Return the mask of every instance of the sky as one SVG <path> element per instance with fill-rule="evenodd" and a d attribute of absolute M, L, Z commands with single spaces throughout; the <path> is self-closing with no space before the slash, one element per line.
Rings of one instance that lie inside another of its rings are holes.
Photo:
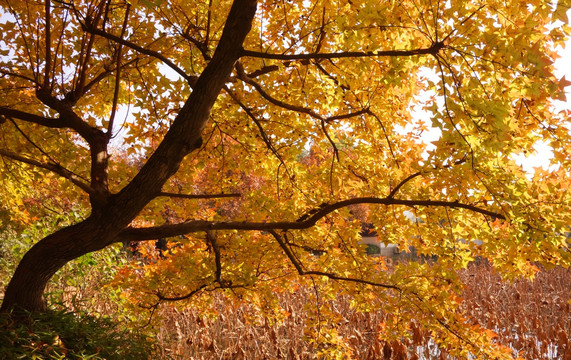
<path fill-rule="evenodd" d="M 544 142 L 539 142 L 535 144 L 536 153 L 528 156 L 516 156 L 516 162 L 531 175 L 536 167 L 541 167 L 547 170 L 549 167 L 549 159 L 553 158 L 553 154 L 550 150 L 548 145 Z M 555 61 L 554 65 L 556 70 L 555 74 L 558 79 L 565 77 L 567 81 L 571 81 L 571 39 L 568 39 L 565 48 L 559 48 L 558 51 L 560 58 Z M 554 108 L 558 111 L 566 111 L 569 119 L 570 126 L 571 128 L 571 85 L 565 88 L 567 102 L 559 101 L 554 101 Z M 571 27 L 571 9 L 567 11 L 568 23 Z"/>
<path fill-rule="evenodd" d="M 548 144 L 542 141 L 536 143 L 534 147 L 536 152 L 527 156 L 521 155 L 514 155 L 517 164 L 527 172 L 530 177 L 533 176 L 535 169 L 540 167 L 546 170 L 550 169 L 549 160 L 553 158 L 553 154 Z M 555 76 L 559 79 L 564 78 L 571 82 L 571 38 L 566 43 L 566 48 L 558 47 L 559 58 L 554 62 L 555 70 Z M 571 86 L 565 87 L 566 101 L 554 101 L 553 105 L 556 111 L 566 111 L 569 118 L 571 130 Z M 419 104 L 411 106 L 414 118 L 424 121 L 430 129 L 430 114 L 422 109 L 422 105 L 423 97 L 431 95 L 428 93 L 418 98 Z M 429 144 L 427 151 L 433 146 L 429 143 L 438 140 L 441 134 L 440 130 L 432 127 L 430 130 L 422 134 L 422 142 Z M 429 70 L 424 72 L 423 70 L 421 75 L 432 79 L 433 83 L 438 81 L 438 76 Z M 400 130 L 404 133 L 410 132 L 412 128 L 412 123 L 410 125 Z M 566 13 L 571 27 L 571 8 Z"/>

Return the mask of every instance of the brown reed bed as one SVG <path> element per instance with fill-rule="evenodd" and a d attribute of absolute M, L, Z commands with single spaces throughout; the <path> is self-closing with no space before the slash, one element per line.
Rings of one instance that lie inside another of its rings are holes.
<path fill-rule="evenodd" d="M 217 317 L 202 316 L 198 309 L 180 310 L 167 305 L 160 310 L 161 324 L 157 337 L 160 356 L 165 359 L 312 359 L 319 358 L 327 344 L 312 342 L 306 326 L 309 320 L 306 306 L 310 290 L 301 289 L 294 293 L 279 294 L 279 303 L 287 314 L 282 321 L 272 323 L 263 317 L 257 316 L 253 308 L 245 304 L 238 306 L 229 306 L 229 299 L 216 294 L 212 305 L 220 311 Z M 559 268 L 541 272 L 534 281 L 520 280 L 510 284 L 504 281 L 486 264 L 471 266 L 460 274 L 465 286 L 463 307 L 466 313 L 481 325 L 499 334 L 495 341 L 512 349 L 514 358 L 530 359 L 571 360 L 571 343 L 569 339 L 571 332 L 571 271 Z M 378 341 L 377 334 L 379 325 L 385 321 L 386 312 L 381 309 L 367 313 L 354 311 L 350 306 L 350 299 L 346 296 L 337 298 L 332 305 L 334 312 L 334 325 L 348 350 L 343 358 L 360 359 L 449 359 L 413 319 L 409 322 L 413 334 L 412 338 L 390 341 Z"/>

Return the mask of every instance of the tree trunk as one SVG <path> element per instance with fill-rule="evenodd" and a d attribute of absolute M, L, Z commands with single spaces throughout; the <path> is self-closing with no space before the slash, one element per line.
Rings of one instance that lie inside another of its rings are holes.
<path fill-rule="evenodd" d="M 115 237 L 109 229 L 105 230 L 97 226 L 97 221 L 91 217 L 82 222 L 60 230 L 39 241 L 24 255 L 7 287 L 1 307 L 0 312 L 4 312 L 12 310 L 17 311 L 42 312 L 46 310 L 46 304 L 43 294 L 49 279 L 62 267 L 70 261 L 90 252 L 99 250 L 110 244 L 109 239 Z"/>
<path fill-rule="evenodd" d="M 0 312 L 5 312 L 13 309 L 40 312 L 46 309 L 43 293 L 50 278 L 68 262 L 84 254 L 102 249 L 117 240 L 117 236 L 161 190 L 162 186 L 178 169 L 183 158 L 191 152 L 200 147 L 202 130 L 209 118 L 212 107 L 242 53 L 242 45 L 250 29 L 256 10 L 257 0 L 234 0 L 219 42 L 214 55 L 198 79 L 192 92 L 159 146 L 136 176 L 119 193 L 105 197 L 89 218 L 82 222 L 58 231 L 41 240 L 28 251 L 18 266 L 6 290 L 4 300 L 0 308 Z"/>

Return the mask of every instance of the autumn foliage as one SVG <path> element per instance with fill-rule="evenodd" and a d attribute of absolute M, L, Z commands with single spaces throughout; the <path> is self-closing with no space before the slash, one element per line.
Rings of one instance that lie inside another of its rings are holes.
<path fill-rule="evenodd" d="M 74 217 L 40 237 L 22 259 L 7 286 L 1 310 L 46 311 L 43 295 L 50 278 L 70 261 L 119 243 L 138 244 L 136 259 L 119 271 L 114 284 L 121 287 L 126 304 L 155 313 L 163 303 L 200 307 L 200 301 L 213 301 L 215 292 L 230 294 L 259 307 L 268 316 L 278 311 L 276 293 L 286 297 L 297 289 L 320 288 L 319 295 L 329 300 L 347 294 L 355 311 L 367 311 L 373 303 L 389 310 L 375 336 L 395 345 L 409 333 L 411 321 L 450 355 L 507 358 L 513 353 L 494 342 L 487 324 L 477 325 L 461 311 L 466 302 L 460 271 L 474 261 L 486 261 L 505 279 L 534 278 L 543 268 L 569 268 L 571 257 L 567 235 L 571 221 L 569 112 L 553 110 L 555 100 L 564 100 L 567 80 L 555 77 L 553 63 L 569 34 L 566 0 L 553 3 L 537 1 L 329 1 L 213 0 L 209 1 L 145 0 L 56 1 L 0 0 L 0 88 L 1 224 L 12 229 L 25 229 L 36 221 L 73 211 Z M 374 229 L 380 241 L 437 261 L 411 261 L 389 266 L 385 258 L 368 256 L 359 236 L 365 222 Z M 515 158 L 531 154 L 540 141 L 552 150 L 545 170 L 524 171 Z M 323 344 L 335 338 L 336 327 L 325 326 L 317 341 Z M 314 321 L 334 321 L 336 315 L 324 309 Z M 157 252 L 154 240 L 166 239 L 167 247 Z M 332 344 L 332 353 L 343 354 L 343 344 Z"/>

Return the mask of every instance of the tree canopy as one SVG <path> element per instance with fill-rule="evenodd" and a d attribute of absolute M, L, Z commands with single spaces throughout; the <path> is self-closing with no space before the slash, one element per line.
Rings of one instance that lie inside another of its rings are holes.
<path fill-rule="evenodd" d="M 0 88 L 1 224 L 25 227 L 37 218 L 76 209 L 84 219 L 39 240 L 23 258 L 6 290 L 2 309 L 44 310 L 42 294 L 49 278 L 68 261 L 116 243 L 170 238 L 170 249 L 146 267 L 145 276 L 125 271 L 123 284 L 138 302 L 151 307 L 163 301 L 184 300 L 224 288 L 255 302 L 261 296 L 307 284 L 318 284 L 327 298 L 343 291 L 354 296 L 356 307 L 383 306 L 393 310 L 394 318 L 382 329 L 382 337 L 400 336 L 409 330 L 398 320 L 414 316 L 444 346 L 455 352 L 509 356 L 490 341 L 493 334 L 474 326 L 459 311 L 461 285 L 455 272 L 477 258 L 486 259 L 506 277 L 534 276 L 540 265 L 570 267 L 571 257 L 566 237 L 571 221 L 569 183 L 571 138 L 568 112 L 554 112 L 553 100 L 564 99 L 567 80 L 554 77 L 553 62 L 569 34 L 566 15 L 569 1 L 487 1 L 233 0 L 187 1 L 171 0 L 0 0 Z M 410 262 L 388 267 L 383 257 L 368 257 L 359 236 L 364 223 L 372 224 L 380 241 L 439 258 L 435 263 Z M 544 142 L 554 151 L 547 170 L 538 169 L 531 176 L 517 164 L 514 156 L 533 153 L 537 142 Z M 439 135 L 430 142 L 425 139 L 428 131 Z"/>

